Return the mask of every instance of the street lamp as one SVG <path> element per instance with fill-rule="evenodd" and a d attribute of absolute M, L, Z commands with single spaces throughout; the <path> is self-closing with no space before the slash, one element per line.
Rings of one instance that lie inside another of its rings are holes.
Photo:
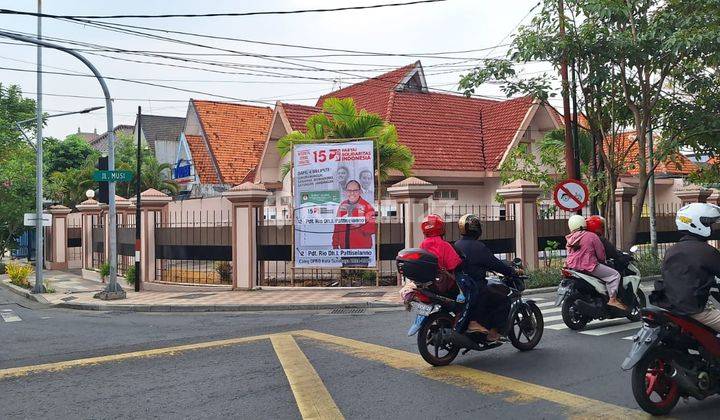
<path fill-rule="evenodd" d="M 49 115 L 44 116 L 44 119 L 54 118 L 57 117 L 70 115 L 81 114 L 86 114 L 96 110 L 103 109 L 105 106 L 94 106 L 96 107 L 91 107 L 81 110 Z M 35 149 L 36 147 L 32 142 L 30 138 L 26 135 L 21 125 L 25 123 L 30 122 L 35 120 L 35 118 L 27 119 L 26 120 L 18 121 L 14 123 L 19 132 L 20 132 L 28 143 Z"/>

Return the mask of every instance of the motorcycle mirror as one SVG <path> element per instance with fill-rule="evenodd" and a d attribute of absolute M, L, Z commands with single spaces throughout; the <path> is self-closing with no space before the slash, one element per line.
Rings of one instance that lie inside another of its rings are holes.
<path fill-rule="evenodd" d="M 631 254 L 632 253 L 637 253 L 639 249 L 640 248 L 636 245 L 633 245 L 630 249 Z"/>
<path fill-rule="evenodd" d="M 517 257 L 512 260 L 513 264 L 517 266 L 522 266 L 523 262 L 521 258 L 520 258 Z"/>

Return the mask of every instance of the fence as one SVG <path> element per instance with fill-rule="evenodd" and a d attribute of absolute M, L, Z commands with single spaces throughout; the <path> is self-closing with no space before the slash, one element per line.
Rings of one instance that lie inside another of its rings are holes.
<path fill-rule="evenodd" d="M 165 213 L 159 213 L 155 223 L 155 241 L 156 279 L 161 282 L 191 284 L 213 284 L 232 285 L 231 263 L 232 253 L 231 213 L 228 209 L 214 211 L 193 211 Z"/>
<path fill-rule="evenodd" d="M 98 271 L 105 261 L 105 220 L 103 215 L 91 215 L 91 229 L 92 246 L 91 250 L 92 254 L 92 268 Z"/>
<path fill-rule="evenodd" d="M 397 274 L 394 260 L 398 252 L 405 247 L 405 231 L 404 218 L 401 205 L 395 216 L 378 217 L 378 232 L 380 240 L 377 269 L 302 268 L 293 267 L 292 243 L 293 227 L 293 220 L 265 219 L 257 214 L 256 238 L 257 250 L 257 284 L 261 286 L 319 286 L 330 287 L 369 286 L 388 286 L 397 284 Z"/>
<path fill-rule="evenodd" d="M 80 268 L 82 265 L 82 220 L 78 217 L 68 217 L 67 222 L 67 254 L 68 268 Z M 78 215 L 80 213 L 73 213 Z"/>

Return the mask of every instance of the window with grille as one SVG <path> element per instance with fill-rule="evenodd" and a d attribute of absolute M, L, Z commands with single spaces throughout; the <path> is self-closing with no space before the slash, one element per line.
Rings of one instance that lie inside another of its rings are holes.
<path fill-rule="evenodd" d="M 458 198 L 458 190 L 456 189 L 439 189 L 434 192 L 433 197 L 436 200 L 457 200 Z"/>

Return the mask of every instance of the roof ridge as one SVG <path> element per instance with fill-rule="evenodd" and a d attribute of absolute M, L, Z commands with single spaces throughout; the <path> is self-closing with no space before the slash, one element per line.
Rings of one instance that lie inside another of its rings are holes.
<path fill-rule="evenodd" d="M 363 85 L 370 83 L 374 81 L 383 81 L 382 79 L 386 76 L 392 73 L 398 72 L 401 70 L 405 69 L 406 71 L 403 76 L 407 74 L 410 70 L 414 69 L 419 61 L 419 59 L 411 64 L 399 67 L 393 70 L 384 73 L 353 84 L 346 87 L 335 90 L 321 96 L 318 100 L 319 102 L 329 97 L 332 97 L 348 89 Z M 395 86 L 389 86 L 387 90 L 394 90 Z M 388 84 L 390 83 L 388 80 Z"/>

